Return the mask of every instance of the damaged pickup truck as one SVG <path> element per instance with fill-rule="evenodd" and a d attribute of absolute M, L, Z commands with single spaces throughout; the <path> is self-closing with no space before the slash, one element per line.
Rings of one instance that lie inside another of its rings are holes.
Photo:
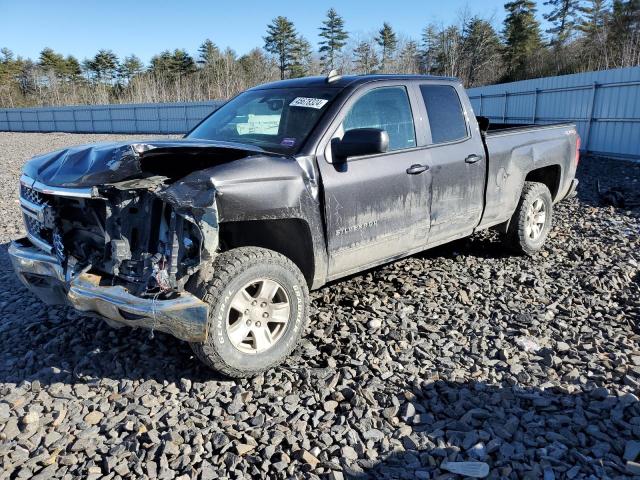
<path fill-rule="evenodd" d="M 475 117 L 462 85 L 453 78 L 390 75 L 330 77 L 278 81 L 248 90 L 226 103 L 181 139 L 77 146 L 34 158 L 24 166 L 19 197 L 28 236 L 12 243 L 9 252 L 15 271 L 26 286 L 48 304 L 68 304 L 106 319 L 110 324 L 156 329 L 191 343 L 197 356 L 207 365 L 230 376 L 249 376 L 275 366 L 293 350 L 308 323 L 310 291 L 328 282 L 493 227 L 502 232 L 506 244 L 519 253 L 532 254 L 541 249 L 551 227 L 553 204 L 574 193 L 580 141 L 574 125 L 489 125 L 488 119 Z"/>

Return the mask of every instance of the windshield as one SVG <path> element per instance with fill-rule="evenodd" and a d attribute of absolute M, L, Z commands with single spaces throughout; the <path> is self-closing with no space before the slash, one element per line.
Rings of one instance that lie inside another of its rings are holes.
<path fill-rule="evenodd" d="M 319 119 L 339 90 L 330 88 L 290 88 L 286 89 L 269 89 L 244 92 L 221 107 L 188 134 L 186 138 L 204 139 L 248 144 L 257 146 L 269 151 L 288 154 L 296 153 L 317 123 Z"/>

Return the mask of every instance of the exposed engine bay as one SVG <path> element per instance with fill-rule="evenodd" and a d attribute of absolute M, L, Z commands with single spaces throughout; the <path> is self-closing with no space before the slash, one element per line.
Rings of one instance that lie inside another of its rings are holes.
<path fill-rule="evenodd" d="M 101 278 L 101 284 L 112 286 L 121 285 L 135 296 L 162 299 L 183 291 L 187 281 L 216 251 L 218 244 L 218 220 L 215 200 L 216 190 L 206 169 L 247 157 L 273 156 L 258 148 L 237 146 L 204 141 L 172 140 L 144 143 L 125 143 L 75 147 L 37 157 L 27 164 L 21 182 L 20 201 L 30 242 L 38 248 L 57 258 L 66 274 L 94 273 Z"/>
<path fill-rule="evenodd" d="M 121 190 L 113 187 L 101 189 L 99 198 L 79 198 L 42 193 L 22 184 L 21 189 L 21 202 L 30 239 L 55 254 L 64 269 L 73 272 L 85 271 L 98 274 L 110 285 L 124 285 L 133 295 L 162 297 L 183 290 L 187 279 L 200 267 L 203 238 L 200 228 L 194 219 L 177 212 L 175 208 L 147 189 Z"/>
<path fill-rule="evenodd" d="M 305 238 L 304 220 L 306 212 L 313 212 L 317 233 L 320 225 L 316 197 L 318 190 L 310 157 L 296 158 L 263 150 L 255 146 L 200 140 L 181 139 L 136 143 L 81 145 L 35 157 L 24 166 L 19 199 L 28 235 L 11 243 L 8 253 L 20 281 L 41 300 L 50 305 L 69 305 L 80 311 L 96 314 L 113 325 L 163 331 L 185 341 L 200 343 L 207 339 L 210 306 L 196 291 L 197 280 L 212 275 L 214 258 L 226 249 L 262 242 L 264 248 L 278 249 L 287 238 Z M 314 260 L 306 254 L 313 251 L 308 243 L 298 242 L 290 251 L 300 265 L 309 265 Z M 269 222 L 274 219 L 283 219 L 283 223 Z"/>
<path fill-rule="evenodd" d="M 210 265 L 224 239 L 220 237 L 219 221 L 240 222 L 248 219 L 244 211 L 247 206 L 256 220 L 296 216 L 292 208 L 301 209 L 300 196 L 318 191 L 311 179 L 316 177 L 293 158 L 263 150 L 258 147 L 199 140 L 184 139 L 141 143 L 83 145 L 36 157 L 25 166 L 21 182 L 20 201 L 30 244 L 54 258 L 66 276 L 66 285 L 75 276 L 88 274 L 100 279 L 100 286 L 122 286 L 130 294 L 140 298 L 169 299 L 185 293 L 188 280 L 200 269 Z M 239 169 L 244 172 L 240 183 L 233 172 Z M 277 201 L 272 206 L 273 188 L 277 189 Z M 228 236 L 236 231 L 229 227 Z M 235 244 L 243 244 L 239 236 Z"/>

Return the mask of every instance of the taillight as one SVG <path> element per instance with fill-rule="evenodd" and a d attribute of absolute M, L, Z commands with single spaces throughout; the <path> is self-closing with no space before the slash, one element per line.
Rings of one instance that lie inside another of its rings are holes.
<path fill-rule="evenodd" d="M 575 163 L 577 168 L 580 158 L 580 153 L 581 139 L 579 135 L 577 133 L 576 136 L 576 144 Z"/>

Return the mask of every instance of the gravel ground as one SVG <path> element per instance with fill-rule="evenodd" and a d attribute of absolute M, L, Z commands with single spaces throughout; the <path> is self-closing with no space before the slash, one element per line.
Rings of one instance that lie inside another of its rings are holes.
<path fill-rule="evenodd" d="M 640 273 L 640 209 L 628 210 L 599 205 L 594 180 L 603 174 L 602 188 L 616 185 L 631 192 L 640 190 L 640 165 L 586 157 L 581 161 L 579 197 L 558 205 L 555 225 L 547 249 L 533 259 L 509 256 L 492 234 L 483 234 L 361 274 L 314 292 L 311 325 L 300 348 L 282 367 L 250 380 L 228 381 L 201 367 L 187 345 L 164 334 L 113 328 L 63 307 L 44 307 L 20 285 L 10 269 L 5 245 L 23 230 L 17 207 L 17 182 L 22 162 L 31 155 L 67 145 L 111 138 L 103 135 L 0 133 L 0 259 L 3 271 L 0 304 L 0 478 L 119 478 L 123 477 L 194 478 L 453 478 L 460 461 L 484 462 L 472 466 L 489 469 L 489 478 L 611 478 L 631 476 L 640 446 Z"/>

